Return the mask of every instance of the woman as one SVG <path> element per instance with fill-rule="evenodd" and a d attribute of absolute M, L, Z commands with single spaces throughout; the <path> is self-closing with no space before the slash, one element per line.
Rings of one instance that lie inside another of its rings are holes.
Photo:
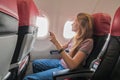
<path fill-rule="evenodd" d="M 33 63 L 33 71 L 35 73 L 28 76 L 25 77 L 24 80 L 53 80 L 52 77 L 52 73 L 55 71 L 64 70 L 62 69 L 68 68 L 72 70 L 78 68 L 80 66 L 82 66 L 85 60 L 91 51 L 93 47 L 93 41 L 92 37 L 93 29 L 93 25 L 91 16 L 85 13 L 79 13 L 76 17 L 72 25 L 72 32 L 73 30 L 76 34 L 68 43 L 63 46 L 61 46 L 61 45 L 56 38 L 54 34 L 55 33 L 50 32 L 50 40 L 56 47 L 59 51 L 60 54 L 62 58 L 61 60 L 55 59 L 45 59 L 35 60 Z M 69 48 L 69 54 L 65 54 L 67 53 L 63 50 L 66 48 Z"/>

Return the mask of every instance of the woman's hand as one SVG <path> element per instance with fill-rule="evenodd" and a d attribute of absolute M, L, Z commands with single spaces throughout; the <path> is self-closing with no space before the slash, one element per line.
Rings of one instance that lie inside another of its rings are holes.
<path fill-rule="evenodd" d="M 48 32 L 50 33 L 49 39 L 54 45 L 57 41 L 57 40 L 54 33 L 52 32 Z"/>
<path fill-rule="evenodd" d="M 50 32 L 49 40 L 55 45 L 58 50 L 60 50 L 62 47 L 58 40 L 56 38 L 54 33 L 52 32 Z"/>

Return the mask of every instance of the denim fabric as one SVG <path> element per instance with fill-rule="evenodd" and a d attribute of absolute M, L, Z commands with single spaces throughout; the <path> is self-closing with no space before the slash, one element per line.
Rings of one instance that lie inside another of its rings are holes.
<path fill-rule="evenodd" d="M 33 70 L 34 74 L 29 75 L 24 78 L 23 80 L 53 80 L 52 75 L 53 72 L 56 71 L 62 70 L 65 68 L 61 66 L 63 65 L 60 64 L 60 60 L 58 59 L 40 59 L 38 60 L 34 60 L 32 64 L 33 68 Z"/>

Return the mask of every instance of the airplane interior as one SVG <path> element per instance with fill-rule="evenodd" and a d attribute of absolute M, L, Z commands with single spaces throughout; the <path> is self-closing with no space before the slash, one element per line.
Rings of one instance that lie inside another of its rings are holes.
<path fill-rule="evenodd" d="M 0 80 L 26 80 L 25 77 L 29 75 L 34 73 L 33 70 L 33 62 L 34 60 L 47 59 L 61 59 L 63 52 L 67 54 L 71 51 L 66 49 L 64 50 L 60 49 L 59 51 L 54 44 L 50 41 L 49 37 L 51 36 L 52 31 L 55 35 L 57 39 L 62 45 L 69 41 L 73 38 L 75 34 L 76 33 L 72 31 L 73 22 L 74 24 L 74 19 L 78 13 L 86 13 L 90 14 L 93 20 L 93 36 L 92 34 L 93 42 L 93 48 L 89 55 L 85 58 L 85 62 L 81 69 L 76 68 L 76 69 L 71 70 L 70 68 L 66 68 L 62 70 L 52 72 L 52 79 L 47 79 L 49 78 L 44 79 L 38 78 L 40 79 L 27 79 L 30 80 L 120 80 L 120 25 L 120 0 L 65 0 L 0 0 Z M 72 59 L 73 61 L 73 56 Z"/>

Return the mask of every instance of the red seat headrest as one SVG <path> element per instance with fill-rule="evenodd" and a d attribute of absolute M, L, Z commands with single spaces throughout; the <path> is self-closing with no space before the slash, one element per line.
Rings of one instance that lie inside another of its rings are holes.
<path fill-rule="evenodd" d="M 36 20 L 36 18 L 39 14 L 39 12 L 33 0 L 17 0 L 18 9 L 19 19 L 19 26 L 35 26 Z"/>
<path fill-rule="evenodd" d="M 17 1 L 15 0 L 0 0 L 0 11 L 13 17 L 17 19 L 18 19 L 17 5 Z"/>
<path fill-rule="evenodd" d="M 91 16 L 93 16 L 94 26 L 94 35 L 105 35 L 109 33 L 111 20 L 111 16 L 105 13 L 96 13 Z"/>
<path fill-rule="evenodd" d="M 111 35 L 116 36 L 120 36 L 120 7 L 119 7 L 116 12 L 113 19 L 111 31 Z"/>

